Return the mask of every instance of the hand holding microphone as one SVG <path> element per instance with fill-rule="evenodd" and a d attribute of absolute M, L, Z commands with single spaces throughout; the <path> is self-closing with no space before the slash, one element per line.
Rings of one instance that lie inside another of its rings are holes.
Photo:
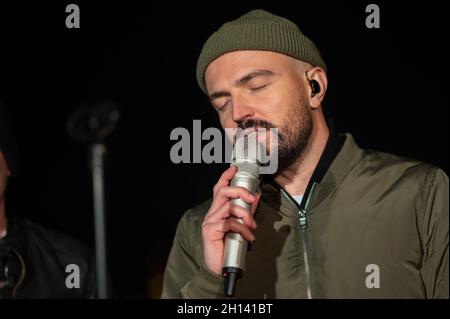
<path fill-rule="evenodd" d="M 204 262 L 212 271 L 225 277 L 225 293 L 228 297 L 234 295 L 235 282 L 242 274 L 245 269 L 245 258 L 247 250 L 247 241 L 254 241 L 254 237 L 250 229 L 256 229 L 256 223 L 253 218 L 259 199 L 256 189 L 259 177 L 259 167 L 258 156 L 260 151 L 255 134 L 244 136 L 237 140 L 233 153 L 233 165 L 223 173 L 213 190 L 213 201 L 206 215 L 202 225 L 202 232 L 204 256 Z"/>

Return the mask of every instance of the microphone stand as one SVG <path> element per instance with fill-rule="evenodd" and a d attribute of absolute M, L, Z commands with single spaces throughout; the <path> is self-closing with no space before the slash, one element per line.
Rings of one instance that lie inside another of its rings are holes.
<path fill-rule="evenodd" d="M 104 158 L 106 151 L 106 147 L 103 142 L 107 136 L 111 134 L 115 127 L 119 118 L 119 112 L 117 107 L 111 103 L 102 103 L 94 106 L 84 107 L 77 110 L 69 119 L 67 123 L 67 129 L 69 133 L 74 139 L 88 144 L 90 152 L 90 165 L 92 177 L 94 212 L 95 246 L 96 275 L 97 293 L 97 299 L 108 299 L 107 264 L 106 242 L 105 221 L 105 198 L 104 175 Z"/>
<path fill-rule="evenodd" d="M 106 149 L 105 145 L 100 143 L 95 143 L 91 145 L 91 163 L 93 188 L 94 210 L 95 238 L 96 264 L 96 274 L 98 294 L 98 299 L 104 299 L 108 298 L 107 291 L 107 267 L 106 248 L 105 225 L 105 209 L 104 186 L 104 156 Z"/>

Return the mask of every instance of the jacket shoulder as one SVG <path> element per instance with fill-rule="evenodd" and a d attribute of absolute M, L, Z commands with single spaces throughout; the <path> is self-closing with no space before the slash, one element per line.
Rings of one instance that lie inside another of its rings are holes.
<path fill-rule="evenodd" d="M 441 169 L 435 165 L 417 160 L 388 153 L 368 149 L 363 152 L 364 156 L 359 169 L 374 176 L 375 174 L 384 179 L 386 185 L 390 181 L 394 182 L 405 181 L 410 181 L 418 186 L 426 184 L 431 178 L 435 178 L 438 175 L 445 179 L 447 178 L 446 173 Z"/>

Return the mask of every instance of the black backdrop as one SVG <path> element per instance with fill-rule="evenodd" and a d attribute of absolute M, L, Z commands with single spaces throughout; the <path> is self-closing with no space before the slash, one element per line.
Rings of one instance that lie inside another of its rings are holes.
<path fill-rule="evenodd" d="M 203 128 L 219 125 L 216 115 L 197 86 L 195 78 L 196 59 L 205 39 L 224 22 L 235 18 L 251 9 L 262 8 L 291 19 L 316 43 L 329 67 L 329 88 L 324 106 L 333 116 L 338 132 L 352 132 L 359 145 L 429 162 L 448 170 L 448 2 L 374 1 L 381 9 L 381 29 L 367 29 L 365 25 L 367 1 L 335 1 L 209 2 L 201 5 L 192 3 L 182 5 L 172 2 L 144 6 L 141 2 L 122 1 L 118 3 L 77 1 L 81 11 L 81 29 L 65 28 L 65 6 L 71 2 L 49 3 L 29 1 L 10 5 L 0 3 L 0 98 L 12 113 L 21 159 L 20 175 L 10 183 L 7 205 L 9 213 L 29 218 L 70 235 L 89 245 L 93 245 L 93 225 L 91 191 L 86 148 L 68 138 L 64 125 L 70 113 L 82 105 L 108 99 L 121 105 L 121 119 L 118 128 L 108 140 L 107 168 L 108 244 L 111 275 L 119 297 L 158 297 L 162 272 L 177 222 L 185 210 L 209 196 L 213 185 L 225 166 L 218 164 L 173 164 L 170 160 L 170 132 L 176 127 L 184 127 L 192 131 L 192 119 L 201 119 Z"/>

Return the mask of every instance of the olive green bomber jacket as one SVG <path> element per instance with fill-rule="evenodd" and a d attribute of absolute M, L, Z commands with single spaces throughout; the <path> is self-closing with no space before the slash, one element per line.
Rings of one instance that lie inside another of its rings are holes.
<path fill-rule="evenodd" d="M 449 261 L 448 250 L 449 210 L 448 201 L 449 197 L 448 178 L 442 170 L 430 165 L 384 153 L 359 148 L 350 134 L 345 134 L 345 141 L 332 158 L 323 175 L 317 183 L 310 183 L 302 205 L 298 205 L 286 192 L 274 183 L 261 183 L 260 188 L 262 195 L 255 217 L 258 227 L 254 232 L 256 242 L 247 254 L 246 267 L 243 277 L 237 282 L 235 298 L 449 298 Z M 201 228 L 202 222 L 211 202 L 209 200 L 187 211 L 179 222 L 165 272 L 162 298 L 224 298 L 222 277 L 209 270 L 203 262 Z"/>

